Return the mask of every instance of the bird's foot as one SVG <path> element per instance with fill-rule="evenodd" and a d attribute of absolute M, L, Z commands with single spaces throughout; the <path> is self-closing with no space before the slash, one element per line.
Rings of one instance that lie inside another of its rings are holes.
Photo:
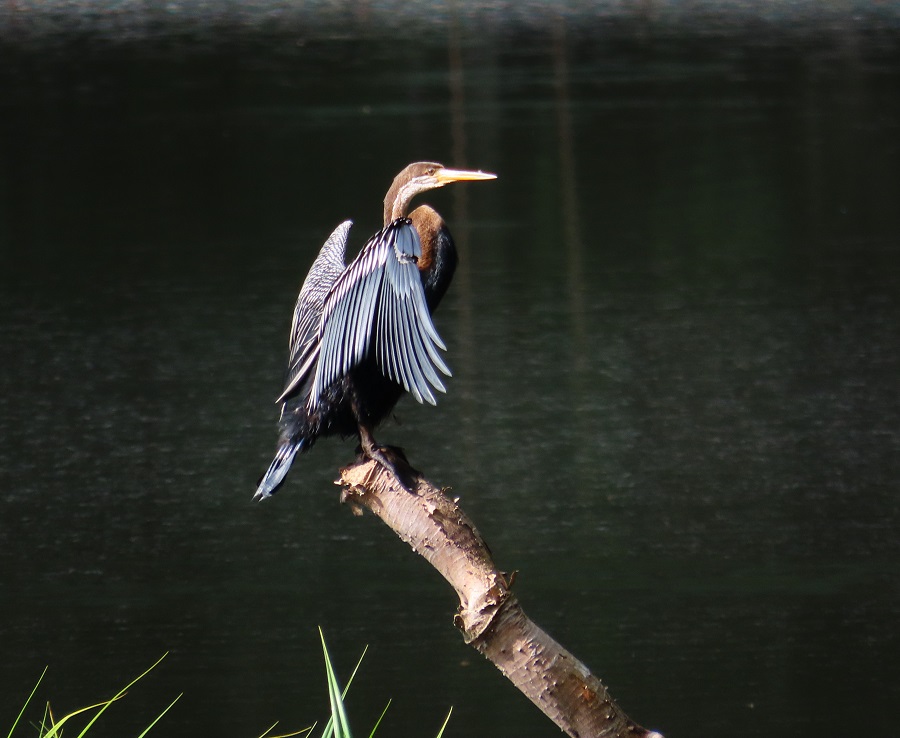
<path fill-rule="evenodd" d="M 413 493 L 417 485 L 417 478 L 421 475 L 409 463 L 403 450 L 397 447 L 374 445 L 368 448 L 360 448 L 361 456 L 375 461 L 394 476 L 407 492 Z"/>

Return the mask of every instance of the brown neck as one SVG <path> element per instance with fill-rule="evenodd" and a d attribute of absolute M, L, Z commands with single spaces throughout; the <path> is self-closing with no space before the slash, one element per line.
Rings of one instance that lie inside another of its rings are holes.
<path fill-rule="evenodd" d="M 419 236 L 422 249 L 422 254 L 417 264 L 420 271 L 424 271 L 430 268 L 434 255 L 436 237 L 443 224 L 442 218 L 434 209 L 427 205 L 420 205 L 408 215 Z"/>

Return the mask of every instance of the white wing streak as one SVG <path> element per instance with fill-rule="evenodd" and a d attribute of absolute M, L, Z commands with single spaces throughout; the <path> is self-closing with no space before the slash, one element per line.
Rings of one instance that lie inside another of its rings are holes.
<path fill-rule="evenodd" d="M 301 384 L 318 357 L 320 324 L 324 303 L 333 286 L 345 269 L 344 254 L 352 221 L 348 220 L 339 225 L 332 233 L 323 245 L 302 286 L 295 307 L 289 339 L 289 362 L 285 387 L 277 402 L 281 402 Z"/>
<path fill-rule="evenodd" d="M 408 219 L 400 219 L 387 226 L 370 240 L 352 263 L 336 275 L 334 269 L 336 248 L 331 241 L 340 241 L 340 260 L 341 264 L 350 222 L 340 225 L 320 253 L 298 299 L 292 332 L 289 379 L 279 401 L 293 393 L 314 373 L 307 406 L 312 411 L 327 387 L 371 354 L 384 375 L 401 385 L 419 401 L 436 402 L 432 389 L 446 391 L 436 370 L 449 376 L 450 372 L 437 350 L 447 350 L 431 321 L 417 264 L 422 251 L 418 235 Z M 325 296 L 307 286 L 321 261 L 329 282 Z"/>

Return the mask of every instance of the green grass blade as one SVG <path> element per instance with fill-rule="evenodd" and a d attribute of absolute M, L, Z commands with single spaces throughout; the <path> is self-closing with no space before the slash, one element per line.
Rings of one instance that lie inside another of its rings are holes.
<path fill-rule="evenodd" d="M 7 738 L 11 738 L 11 737 L 23 715 L 27 707 L 37 690 L 49 667 L 46 665 L 43 671 L 29 695 L 26 699 L 19 713 L 15 719 L 9 731 Z"/>
<path fill-rule="evenodd" d="M 168 653 L 164 653 L 157 661 L 142 673 L 130 682 L 108 701 L 103 703 L 97 713 L 82 730 L 77 738 L 84 738 L 87 732 L 106 710 L 117 700 L 124 696 L 131 687 L 143 678 L 149 673 L 165 659 Z"/>
<path fill-rule="evenodd" d="M 391 704 L 390 698 L 383 711 L 376 722 L 370 734 L 369 738 L 373 737 L 381 722 L 389 708 Z"/>
<path fill-rule="evenodd" d="M 340 696 L 342 703 L 346 699 L 349 689 L 366 654 L 369 646 L 365 646 L 361 655 L 347 683 L 343 689 Z M 327 735 L 332 725 L 331 718 L 325 728 L 324 734 Z"/>
<path fill-rule="evenodd" d="M 344 706 L 340 686 L 334 672 L 322 630 L 319 628 L 326 668 L 326 673 L 332 716 L 330 725 L 334 738 L 351 738 L 349 723 Z M 329 726 L 326 726 L 325 735 L 328 734 Z"/>
<path fill-rule="evenodd" d="M 53 718 L 50 704 L 48 701 L 45 705 L 41 723 L 38 727 L 39 738 L 42 738 L 45 734 L 47 730 L 48 718 L 52 728 Z"/>
<path fill-rule="evenodd" d="M 343 700 L 345 700 L 350 687 L 367 653 L 368 647 L 366 644 L 361 655 L 352 673 L 340 695 L 341 705 L 343 705 Z M 326 736 L 333 732 L 332 728 L 333 724 L 333 718 L 329 718 L 322 735 Z M 326 672 L 330 665 L 330 661 L 328 657 L 327 648 L 325 652 L 326 663 Z M 324 649 L 325 647 L 324 636 L 321 627 L 319 627 L 320 636 L 322 639 Z M 310 732 L 314 727 L 312 725 Z"/>
<path fill-rule="evenodd" d="M 346 696 L 349 689 L 366 654 L 368 649 L 368 644 L 364 648 L 362 653 L 342 693 L 342 698 L 346 699 Z"/>
<path fill-rule="evenodd" d="M 323 733 L 323 738 L 330 736 L 333 738 L 338 738 L 338 729 L 337 725 L 338 721 L 337 708 L 334 691 L 331 684 L 328 673 L 328 668 L 326 665 L 326 677 L 329 693 L 330 716 Z"/>
<path fill-rule="evenodd" d="M 181 692 L 170 704 L 147 726 L 143 732 L 139 734 L 138 738 L 144 738 L 154 726 L 175 704 L 183 695 Z"/>
<path fill-rule="evenodd" d="M 274 730 L 278 723 L 276 722 L 265 731 L 259 738 L 294 738 L 301 735 L 310 733 L 315 727 L 315 723 L 311 726 L 304 728 L 299 731 L 287 734 L 276 736 L 269 736 L 268 734 L 273 730 Z"/>
<path fill-rule="evenodd" d="M 274 724 L 264 731 L 265 732 L 258 737 L 261 738 L 278 738 L 273 736 L 269 736 L 269 733 L 277 726 L 278 722 L 276 721 Z"/>
<path fill-rule="evenodd" d="M 449 721 L 450 717 L 452 713 L 452 707 L 451 707 L 445 720 L 438 733 L 436 738 L 441 738 L 446 727 Z"/>
<path fill-rule="evenodd" d="M 87 732 L 105 711 L 114 703 L 126 695 L 128 689 L 149 673 L 168 655 L 165 654 L 141 674 L 130 682 L 110 699 L 99 703 L 81 708 L 66 715 L 53 725 L 49 731 L 41 734 L 41 738 L 60 738 L 62 729 L 69 720 L 79 715 L 92 710 L 98 710 L 79 734 L 78 738 L 84 738 Z M 147 730 L 155 724 L 159 718 L 156 719 Z M 161 714 L 165 714 L 172 705 L 171 705 Z"/>
<path fill-rule="evenodd" d="M 77 709 L 61 718 L 59 721 L 52 724 L 51 730 L 46 733 L 42 734 L 42 738 L 59 738 L 63 726 L 72 718 L 89 711 L 100 708 L 99 712 L 83 730 L 79 737 L 80 738 L 84 735 L 88 727 L 95 722 L 99 715 L 115 701 L 123 695 L 117 695 L 109 700 Z"/>

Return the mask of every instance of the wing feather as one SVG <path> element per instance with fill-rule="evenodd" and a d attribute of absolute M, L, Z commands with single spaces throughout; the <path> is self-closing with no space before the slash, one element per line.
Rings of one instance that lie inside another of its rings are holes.
<path fill-rule="evenodd" d="M 318 351 L 318 357 L 303 364 L 307 372 L 316 368 L 307 407 L 313 409 L 327 386 L 372 355 L 383 375 L 400 384 L 420 402 L 436 403 L 432 388 L 444 392 L 445 388 L 437 375 L 436 369 L 449 376 L 450 372 L 437 350 L 447 350 L 435 328 L 428 310 L 417 262 L 422 253 L 417 231 L 408 219 L 398 219 L 374 236 L 334 283 L 325 299 L 314 347 L 307 354 Z"/>
<path fill-rule="evenodd" d="M 319 331 L 326 298 L 345 269 L 345 250 L 352 221 L 348 220 L 339 225 L 332 233 L 321 248 L 301 288 L 294 310 L 289 338 L 289 359 L 285 386 L 277 402 L 281 402 L 296 390 L 318 357 Z"/>

